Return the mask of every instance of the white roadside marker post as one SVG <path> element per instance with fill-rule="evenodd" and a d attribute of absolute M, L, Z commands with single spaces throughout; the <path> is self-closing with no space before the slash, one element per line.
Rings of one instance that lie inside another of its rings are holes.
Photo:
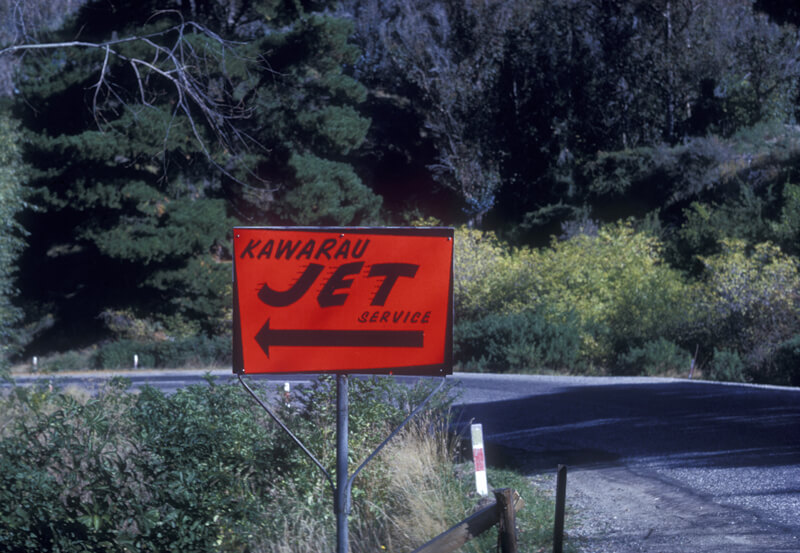
<path fill-rule="evenodd" d="M 479 495 L 484 496 L 488 496 L 488 488 L 482 428 L 482 424 L 471 424 L 471 434 L 473 458 L 475 468 L 476 490 Z"/>
<path fill-rule="evenodd" d="M 134 354 L 133 359 L 133 367 L 134 369 L 138 369 L 138 365 L 139 361 L 138 354 Z"/>

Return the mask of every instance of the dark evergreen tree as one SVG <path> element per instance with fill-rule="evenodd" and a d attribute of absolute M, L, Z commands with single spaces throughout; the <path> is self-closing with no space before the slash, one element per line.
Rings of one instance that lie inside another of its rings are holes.
<path fill-rule="evenodd" d="M 88 3 L 49 40 L 68 42 L 66 48 L 27 50 L 17 81 L 15 112 L 23 122 L 27 139 L 25 155 L 32 168 L 32 200 L 41 210 L 25 215 L 32 239 L 22 261 L 22 288 L 31 316 L 53 315 L 57 336 L 42 336 L 57 347 L 73 347 L 98 339 L 109 319 L 140 319 L 151 332 L 162 330 L 167 335 L 226 332 L 230 314 L 230 271 L 228 248 L 233 214 L 248 223 L 353 224 L 375 221 L 381 200 L 363 185 L 347 161 L 347 155 L 361 144 L 370 122 L 355 109 L 365 90 L 342 70 L 357 54 L 347 42 L 351 24 L 322 13 L 325 2 L 225 2 L 219 1 L 171 2 L 114 0 Z"/>
<path fill-rule="evenodd" d="M 238 172 L 240 187 L 235 190 L 236 205 L 242 216 L 251 221 L 309 225 L 376 224 L 379 219 L 381 199 L 365 186 L 349 163 L 353 152 L 363 143 L 370 124 L 369 119 L 360 114 L 358 107 L 366 98 L 366 89 L 344 71 L 358 59 L 358 49 L 347 41 L 354 30 L 351 22 L 325 13 L 300 11 L 281 19 L 279 12 L 267 14 L 254 40 L 248 47 L 251 56 L 259 56 L 265 64 L 246 81 L 250 87 L 245 99 L 254 111 L 252 135 L 267 148 L 248 158 L 247 172 Z"/>
<path fill-rule="evenodd" d="M 16 294 L 15 278 L 17 271 L 16 262 L 24 244 L 23 239 L 24 231 L 17 221 L 17 216 L 25 207 L 22 183 L 24 179 L 19 142 L 19 135 L 15 124 L 4 116 L 0 116 L 0 374 L 5 369 L 8 358 L 20 344 L 20 338 L 15 325 L 21 320 L 21 311 L 12 301 Z"/>

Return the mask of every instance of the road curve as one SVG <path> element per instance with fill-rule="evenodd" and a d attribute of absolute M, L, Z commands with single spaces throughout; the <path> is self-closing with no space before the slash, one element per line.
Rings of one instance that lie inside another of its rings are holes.
<path fill-rule="evenodd" d="M 460 425 L 472 420 L 483 423 L 489 463 L 512 465 L 531 474 L 552 473 L 559 463 L 569 465 L 568 500 L 583 513 L 577 532 L 585 551 L 623 553 L 629 551 L 676 552 L 695 551 L 728 553 L 800 551 L 800 389 L 726 384 L 670 379 L 462 375 L 467 400 L 460 408 Z"/>

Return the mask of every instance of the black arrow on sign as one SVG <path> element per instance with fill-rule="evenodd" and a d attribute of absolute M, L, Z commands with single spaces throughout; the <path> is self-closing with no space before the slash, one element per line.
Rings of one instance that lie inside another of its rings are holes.
<path fill-rule="evenodd" d="M 387 347 L 422 348 L 424 344 L 424 331 L 400 330 L 334 330 L 288 329 L 270 329 L 270 319 L 264 325 L 256 335 L 255 339 L 269 359 L 269 347 L 279 346 L 292 347 Z"/>

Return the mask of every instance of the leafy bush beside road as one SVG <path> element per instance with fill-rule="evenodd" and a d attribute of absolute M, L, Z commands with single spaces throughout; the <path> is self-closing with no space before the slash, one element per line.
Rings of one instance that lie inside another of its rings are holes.
<path fill-rule="evenodd" d="M 456 360 L 466 369 L 505 371 L 556 371 L 659 375 L 688 373 L 694 350 L 708 378 L 788 384 L 797 380 L 792 368 L 793 342 L 800 333 L 800 275 L 797 261 L 771 242 L 749 245 L 741 240 L 720 240 L 715 254 L 697 257 L 704 271 L 694 280 L 666 262 L 663 242 L 647 231 L 635 229 L 629 222 L 600 226 L 594 234 L 579 233 L 537 250 L 508 248 L 491 233 L 462 228 L 456 232 L 455 285 L 456 327 L 454 335 Z"/>
<path fill-rule="evenodd" d="M 646 342 L 640 347 L 633 347 L 626 353 L 620 356 L 613 370 L 615 374 L 643 374 L 655 376 L 670 374 L 679 374 L 690 367 L 691 354 L 674 343 L 662 338 Z"/>
<path fill-rule="evenodd" d="M 172 368 L 190 366 L 208 367 L 213 366 L 229 366 L 231 362 L 231 336 L 193 336 L 155 342 L 132 340 L 119 340 L 102 345 L 93 354 L 91 360 L 93 368 L 104 369 L 124 369 L 132 367 L 134 355 L 138 356 L 140 368 Z"/>
<path fill-rule="evenodd" d="M 692 317 L 691 290 L 679 272 L 664 263 L 660 241 L 646 232 L 637 231 L 628 224 L 621 223 L 601 227 L 596 236 L 580 234 L 563 241 L 554 241 L 550 248 L 537 252 L 535 263 L 536 277 L 533 300 L 552 305 L 561 313 L 576 311 L 585 331 L 581 354 L 594 363 L 607 366 L 613 364 L 617 356 L 631 347 L 639 347 L 647 341 L 660 337 L 677 340 L 682 329 Z"/>
<path fill-rule="evenodd" d="M 467 281 L 456 287 L 456 350 L 460 362 L 481 361 L 484 366 L 505 366 L 509 370 L 581 370 L 612 367 L 621 356 L 660 338 L 680 341 L 696 316 L 693 304 L 694 289 L 679 273 L 663 261 L 661 243 L 654 237 L 624 224 L 603 226 L 596 235 L 579 234 L 562 241 L 554 240 L 551 247 L 540 250 L 505 250 L 491 234 L 482 235 L 475 231 L 458 231 L 456 239 L 464 251 L 455 258 L 456 279 Z"/>
<path fill-rule="evenodd" d="M 740 379 L 764 382 L 786 383 L 788 378 L 777 373 L 789 369 L 785 366 L 778 372 L 770 368 L 770 362 L 782 343 L 796 335 L 800 329 L 800 277 L 797 260 L 784 254 L 780 248 L 770 243 L 761 243 L 751 247 L 739 240 L 722 241 L 722 252 L 702 259 L 707 272 L 700 298 L 703 317 L 698 328 L 699 339 L 721 350 L 735 352 L 744 364 Z M 719 361 L 714 361 L 714 374 L 720 374 Z"/>
<path fill-rule="evenodd" d="M 241 416 L 249 407 L 245 398 L 228 386 L 197 387 L 168 398 L 154 389 L 145 389 L 140 396 L 126 394 L 118 383 L 97 397 L 83 401 L 66 394 L 16 388 L 4 402 L 4 428 L 0 447 L 2 510 L 0 514 L 0 548 L 6 551 L 208 551 L 241 549 L 243 537 L 237 531 L 253 523 L 255 517 L 266 515 L 261 504 L 276 466 L 266 454 L 276 438 L 274 432 L 255 417 Z"/>
<path fill-rule="evenodd" d="M 465 320 L 475 320 L 490 313 L 500 313 L 514 310 L 525 304 L 529 295 L 536 269 L 534 265 L 531 251 L 527 249 L 511 249 L 493 233 L 462 227 L 456 230 L 454 246 L 454 297 L 456 321 Z"/>
<path fill-rule="evenodd" d="M 767 379 L 777 384 L 795 386 L 800 386 L 800 334 L 797 334 L 778 345 L 770 358 L 764 364 L 764 371 L 768 375 Z"/>
<path fill-rule="evenodd" d="M 331 488 L 322 474 L 242 389 L 233 385 L 218 385 L 209 378 L 208 384 L 191 387 L 167 396 L 152 387 L 135 394 L 127 393 L 124 380 L 114 381 L 96 397 L 82 397 L 50 389 L 14 388 L 0 402 L 0 550 L 12 553 L 55 551 L 63 553 L 200 552 L 306 553 L 336 550 Z M 471 467 L 455 465 L 459 443 L 446 430 L 447 394 L 436 397 L 432 409 L 409 425 L 357 478 L 352 491 L 351 546 L 354 553 L 410 551 L 467 516 L 476 505 Z M 350 380 L 350 472 L 431 389 L 426 383 L 409 389 L 388 378 Z M 293 394 L 288 405 L 279 392 L 256 388 L 329 471 L 335 475 L 335 387 L 332 379 L 326 379 Z M 532 516 L 540 502 L 552 513 L 552 504 L 534 496 L 528 487 L 516 482 Z M 538 550 L 548 542 L 542 532 L 529 532 L 520 539 L 526 550 Z M 534 527 L 532 518 L 522 518 L 521 527 Z"/>
<path fill-rule="evenodd" d="M 559 369 L 568 372 L 574 370 L 580 361 L 581 331 L 575 316 L 567 316 L 565 321 L 551 319 L 544 313 L 528 309 L 519 312 L 504 314 L 490 314 L 475 321 L 461 322 L 455 329 L 456 355 L 465 363 L 464 367 L 497 372 L 512 372 L 543 371 Z"/>

